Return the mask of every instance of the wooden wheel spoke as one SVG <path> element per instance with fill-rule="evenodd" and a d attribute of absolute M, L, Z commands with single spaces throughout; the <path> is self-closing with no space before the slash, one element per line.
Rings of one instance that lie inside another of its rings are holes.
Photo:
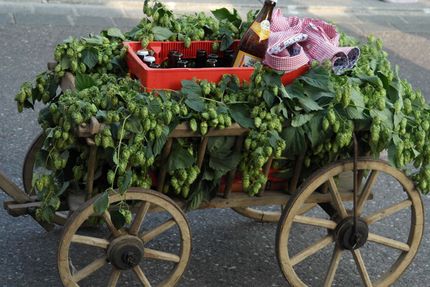
<path fill-rule="evenodd" d="M 410 246 L 408 244 L 395 240 L 378 235 L 373 233 L 369 233 L 368 238 L 369 241 L 384 245 L 385 246 L 400 250 L 407 252 L 410 250 Z"/>
<path fill-rule="evenodd" d="M 330 188 L 329 188 L 332 200 L 333 203 L 335 207 L 342 219 L 348 216 L 347 212 L 343 203 L 342 200 L 341 196 L 339 192 L 336 184 L 332 176 L 331 178 L 330 176 L 329 181 Z"/>
<path fill-rule="evenodd" d="M 72 279 L 76 282 L 78 282 L 92 274 L 102 267 L 106 264 L 107 264 L 107 258 L 105 255 L 104 257 L 97 259 L 85 267 L 74 274 L 72 275 Z"/>
<path fill-rule="evenodd" d="M 298 214 L 304 214 L 316 207 L 318 205 L 315 203 L 305 203 L 299 211 Z M 285 207 L 285 205 L 283 209 L 282 207 L 282 213 L 283 211 Z"/>
<path fill-rule="evenodd" d="M 375 223 L 398 212 L 411 206 L 412 206 L 412 201 L 410 200 L 405 200 L 401 202 L 382 209 L 368 216 L 364 219 L 366 223 L 370 225 Z"/>
<path fill-rule="evenodd" d="M 138 265 L 133 268 L 133 272 L 135 273 L 139 280 L 143 285 L 143 286 L 147 287 L 151 287 L 151 285 L 148 279 L 139 265 Z"/>
<path fill-rule="evenodd" d="M 291 257 L 291 262 L 293 266 L 296 265 L 312 255 L 323 249 L 334 241 L 332 236 L 328 235 L 307 248 L 296 255 L 292 258 Z"/>
<path fill-rule="evenodd" d="M 142 224 L 148 211 L 151 204 L 149 203 L 151 202 L 146 202 L 140 206 L 136 214 L 136 216 L 132 225 L 130 228 L 129 233 L 133 235 L 137 235 L 138 234 Z"/>
<path fill-rule="evenodd" d="M 315 226 L 323 228 L 332 229 L 332 230 L 336 228 L 337 225 L 336 222 L 330 220 L 318 218 L 315 218 L 306 216 L 296 215 L 294 218 L 294 222 L 302 224 Z"/>
<path fill-rule="evenodd" d="M 158 236 L 171 228 L 176 225 L 176 222 L 173 220 L 175 219 L 171 219 L 167 221 L 155 228 L 150 231 L 146 232 L 142 237 L 142 239 L 145 243 L 149 242 Z"/>
<path fill-rule="evenodd" d="M 324 287 L 331 287 L 334 280 L 337 269 L 341 259 L 342 251 L 339 246 L 336 245 L 333 253 L 331 261 L 329 267 L 328 271 L 325 278 Z"/>
<path fill-rule="evenodd" d="M 121 271 L 117 270 L 119 269 L 114 268 L 111 273 L 107 287 L 116 287 L 118 282 L 121 275 Z"/>
<path fill-rule="evenodd" d="M 121 234 L 117 228 L 114 225 L 112 221 L 111 216 L 108 210 L 103 213 L 103 218 L 107 226 L 111 232 L 115 237 L 117 237 Z"/>
<path fill-rule="evenodd" d="M 373 286 L 370 278 L 365 266 L 361 253 L 359 249 L 357 249 L 352 251 L 352 256 L 353 254 L 354 259 L 363 282 L 366 287 L 371 287 Z"/>
<path fill-rule="evenodd" d="M 74 234 L 71 241 L 74 243 L 76 243 L 86 245 L 107 249 L 110 243 L 109 241 L 105 239 L 87 236 L 85 236 Z"/>
<path fill-rule="evenodd" d="M 157 259 L 157 260 L 168 261 L 178 263 L 180 262 L 180 257 L 174 254 L 156 250 L 147 248 L 144 248 L 144 258 Z"/>
<path fill-rule="evenodd" d="M 375 170 L 372 170 L 372 171 L 366 182 L 362 192 L 358 200 L 357 207 L 356 207 L 358 214 L 362 214 L 361 213 L 368 198 L 372 190 L 373 185 L 374 185 L 379 174 L 379 171 Z"/>

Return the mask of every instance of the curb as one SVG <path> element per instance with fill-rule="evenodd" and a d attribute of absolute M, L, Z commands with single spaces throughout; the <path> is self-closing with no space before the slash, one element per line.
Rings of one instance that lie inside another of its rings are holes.
<path fill-rule="evenodd" d="M 5 7 L 1 10 L 9 13 L 8 8 L 14 12 L 19 12 L 34 13 L 35 11 L 42 14 L 66 14 L 70 10 L 74 16 L 78 15 L 80 11 L 91 10 L 91 13 L 83 14 L 86 16 L 91 16 L 93 12 L 96 12 L 96 16 L 103 14 L 96 10 L 111 11 L 116 11 L 115 16 L 128 16 L 132 18 L 139 18 L 138 15 L 142 16 L 143 1 L 116 1 L 94 0 L 85 1 L 79 0 L 52 1 L 48 0 L 42 0 L 38 1 L 32 0 L 21 0 L 17 3 L 10 0 L 0 0 L 0 7 Z M 400 5 L 390 5 L 361 7 L 353 6 L 331 5 L 279 5 L 278 7 L 283 9 L 286 14 L 292 15 L 303 14 L 326 15 L 348 15 L 352 14 L 357 15 L 400 15 L 430 14 L 430 6 L 416 7 L 411 7 Z M 208 11 L 222 7 L 229 9 L 235 8 L 241 12 L 245 12 L 251 9 L 261 9 L 261 3 L 237 4 L 225 3 L 221 0 L 220 2 L 199 3 L 189 2 L 177 2 L 173 1 L 165 2 L 166 6 L 178 13 L 188 13 L 196 11 Z M 64 9 L 64 13 L 60 12 Z"/>

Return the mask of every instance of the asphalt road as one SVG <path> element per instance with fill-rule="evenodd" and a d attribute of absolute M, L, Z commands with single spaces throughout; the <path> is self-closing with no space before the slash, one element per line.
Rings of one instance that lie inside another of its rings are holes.
<path fill-rule="evenodd" d="M 242 217 L 229 210 L 194 211 L 188 215 L 193 236 L 193 252 L 189 267 L 178 286 L 287 286 L 278 266 L 275 255 L 276 224 L 261 224 Z M 52 51 L 56 44 L 70 35 L 84 35 L 90 32 L 98 32 L 104 24 L 99 23 L 70 26 L 68 22 L 63 25 L 56 23 L 56 25 L 0 24 L 0 119 L 0 168 L 17 184 L 21 186 L 21 169 L 26 150 L 39 131 L 36 112 L 28 111 L 18 115 L 13 98 L 22 82 L 33 79 L 36 74 L 45 69 L 47 61 L 52 59 Z M 4 210 L 0 210 L 0 286 L 8 287 L 23 286 L 43 287 L 48 286 L 61 286 L 56 267 L 56 252 L 62 229 L 58 227 L 50 233 L 46 233 L 30 218 L 11 218 Z M 430 99 L 430 86 L 428 82 L 430 62 L 430 34 L 425 32 L 425 26 L 417 30 L 412 28 L 426 19 L 408 18 L 412 31 L 399 30 L 389 16 L 381 17 L 352 17 L 346 16 L 335 19 L 340 25 L 357 35 L 371 32 L 383 38 L 389 51 L 393 62 L 401 66 L 402 75 L 411 81 L 415 87 L 420 88 Z M 427 286 L 429 277 L 430 232 L 427 226 L 421 248 L 416 260 L 394 286 Z M 300 265 L 300 273 L 311 286 L 318 286 L 330 259 L 329 249 Z M 369 248 L 365 260 L 368 265 L 369 273 L 377 275 L 381 267 L 394 257 L 396 253 L 390 249 L 375 249 Z M 385 236 L 401 240 L 405 227 L 411 223 L 406 213 L 385 221 L 380 228 Z M 359 281 L 356 269 L 352 267 L 351 256 L 346 256 L 341 262 L 339 274 L 336 278 L 336 286 L 357 286 Z M 388 179 L 383 178 L 378 184 L 378 195 L 374 197 L 383 202 L 387 199 L 400 200 L 401 195 L 392 196 L 392 182 Z M 318 238 L 318 234 L 307 233 L 305 229 L 298 229 L 292 240 L 296 243 L 295 253 Z M 100 286 L 104 277 L 100 275 L 87 281 L 87 286 Z M 131 282 L 131 277 L 126 277 L 120 286 L 134 286 Z M 424 206 L 430 209 L 430 199 L 424 196 Z M 0 201 L 7 198 L 4 194 L 0 194 Z M 430 220 L 430 216 L 426 214 L 426 221 Z"/>

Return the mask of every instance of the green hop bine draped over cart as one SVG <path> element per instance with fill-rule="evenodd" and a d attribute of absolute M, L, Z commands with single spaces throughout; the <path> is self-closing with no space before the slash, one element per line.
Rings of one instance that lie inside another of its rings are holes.
<path fill-rule="evenodd" d="M 398 69 L 392 69 L 380 40 L 371 37 L 361 46 L 362 56 L 356 68 L 342 76 L 335 76 L 327 63 L 312 63 L 307 72 L 285 87 L 280 73 L 257 64 L 251 77 L 244 82 L 234 75 L 225 74 L 217 83 L 203 79 L 183 80 L 180 90 L 149 90 L 127 74 L 125 41 L 139 41 L 144 48 L 154 41 L 183 41 L 184 48 L 191 47 L 192 41 L 213 40 L 212 51 L 225 50 L 245 31 L 255 15 L 251 10 L 246 21 L 225 9 L 213 10 L 214 18 L 201 13 L 177 17 L 159 1 L 150 6 L 147 0 L 143 9 L 146 15 L 135 28 L 124 34 L 115 27 L 80 39 L 71 37 L 55 48 L 55 62 L 32 83 L 24 83 L 16 98 L 19 112 L 41 101 L 46 105 L 38 114 L 43 133 L 35 139 L 26 156 L 23 169 L 24 192 L 0 173 L 0 187 L 14 199 L 5 203 L 5 208 L 14 216 L 29 214 L 47 230 L 54 224 L 65 225 L 58 252 L 59 273 L 64 286 L 84 286 L 92 275 L 108 269 L 105 286 L 120 286 L 121 273 L 131 269 L 142 286 L 172 286 L 178 283 L 188 264 L 191 252 L 191 234 L 185 211 L 207 208 L 232 208 L 242 215 L 261 221 L 278 223 L 276 251 L 281 271 L 292 286 L 314 285 L 307 275 L 299 271 L 302 265 L 331 246 L 327 270 L 318 285 L 331 286 L 335 280 L 342 257 L 350 251 L 364 286 L 387 286 L 396 281 L 415 257 L 423 235 L 424 213 L 420 192 L 428 193 L 430 174 L 430 150 L 425 144 L 430 134 L 430 112 L 423 95 L 399 77 Z M 388 247 L 393 259 L 389 266 L 379 266 L 377 277 L 369 273 L 362 252 L 372 244 Z M 383 221 L 398 216 L 409 223 L 401 228 L 400 238 L 389 238 L 381 234 L 384 230 Z M 316 240 L 299 244 L 301 234 L 316 235 Z M 342 35 L 342 45 L 356 44 L 354 39 Z M 77 262 L 76 256 L 88 252 L 88 262 Z M 379 153 L 388 151 L 388 162 L 379 160 Z M 393 197 L 384 198 L 387 182 Z"/>

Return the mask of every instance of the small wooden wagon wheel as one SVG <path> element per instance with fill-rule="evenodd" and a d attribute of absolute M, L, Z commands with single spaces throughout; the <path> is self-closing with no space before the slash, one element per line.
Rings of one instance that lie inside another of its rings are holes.
<path fill-rule="evenodd" d="M 23 183 L 25 192 L 30 195 L 35 195 L 35 192 L 32 187 L 32 182 L 35 162 L 36 160 L 37 154 L 41 149 L 43 145 L 44 141 L 46 137 L 45 137 L 44 133 L 40 133 L 35 139 L 32 143 L 26 154 L 24 161 L 22 172 Z"/>
<path fill-rule="evenodd" d="M 359 159 L 357 163 L 357 172 L 362 175 L 362 184 L 358 191 L 356 209 L 358 216 L 355 222 L 351 210 L 351 192 L 347 193 L 338 188 L 337 179 L 341 173 L 352 171 L 354 165 L 352 160 L 338 162 L 318 171 L 305 182 L 297 194 L 287 205 L 278 226 L 277 237 L 277 257 L 284 276 L 292 286 L 332 286 L 339 269 L 350 275 L 343 277 L 342 283 L 351 286 L 388 286 L 394 283 L 407 268 L 416 255 L 423 235 L 424 223 L 423 204 L 419 193 L 410 179 L 402 172 L 382 161 L 367 159 Z M 324 184 L 329 185 L 327 197 L 336 211 L 336 215 L 324 216 L 313 214 L 300 215 L 300 208 L 315 195 L 315 191 Z M 304 247 L 297 248 L 293 241 L 300 236 L 314 243 L 303 243 Z M 310 233 L 303 232 L 304 227 L 311 231 L 316 231 L 318 235 L 311 239 Z M 308 268 L 307 263 L 319 262 L 317 268 Z M 382 257 L 380 261 L 373 260 L 378 253 Z M 356 280 L 361 282 L 348 283 L 344 280 Z M 354 268 L 354 264 L 359 274 L 353 275 Z M 386 230 L 391 230 L 390 235 L 385 237 Z M 315 274 L 315 270 L 323 270 L 321 274 Z M 345 267 L 340 263 L 342 259 L 346 262 Z M 347 255 L 354 259 L 347 260 Z M 397 191 L 392 187 L 398 186 Z M 400 217 L 403 221 L 397 221 Z"/>
<path fill-rule="evenodd" d="M 143 286 L 175 286 L 188 265 L 191 251 L 191 238 L 190 229 L 184 213 L 171 199 L 157 192 L 145 190 L 138 188 L 130 188 L 124 196 L 114 193 L 109 196 L 110 211 L 106 211 L 101 217 L 105 223 L 106 227 L 104 236 L 99 234 L 103 231 L 99 230 L 97 235 L 81 235 L 86 230 L 79 230 L 83 223 L 91 217 L 95 216 L 94 205 L 98 197 L 94 198 L 87 202 L 70 217 L 65 227 L 60 242 L 58 254 L 58 265 L 60 276 L 64 286 L 94 286 L 94 276 L 101 274 L 108 274 L 102 278 L 108 281 L 103 285 L 102 279 L 96 278 L 98 286 L 121 286 L 120 278 L 134 273 L 134 279 Z M 115 227 L 112 208 L 117 204 L 126 201 L 134 204 L 133 217 L 130 224 L 120 229 Z M 163 278 L 151 278 L 147 272 L 150 268 L 148 264 L 156 264 L 158 262 L 169 264 L 169 268 L 161 268 Z M 151 222 L 147 219 L 151 216 L 166 215 L 155 227 L 144 228 Z M 168 237 L 156 250 L 151 246 L 152 242 L 163 236 Z M 96 256 L 89 259 L 89 264 L 85 263 L 83 268 L 78 267 L 79 261 L 88 258 L 92 251 L 98 252 Z M 170 246 L 177 249 L 175 253 L 165 250 Z M 169 232 L 176 236 L 175 242 L 171 242 Z M 81 257 L 76 260 L 72 257 L 72 252 Z M 82 248 L 91 249 L 85 253 Z"/>
<path fill-rule="evenodd" d="M 36 160 L 37 154 L 41 149 L 43 145 L 44 141 L 46 137 L 45 137 L 44 133 L 40 133 L 35 139 L 32 143 L 26 154 L 24 161 L 22 172 L 23 184 L 25 193 L 31 196 L 37 195 L 37 190 L 33 188 L 32 183 L 34 171 L 35 162 Z M 64 225 L 67 220 L 69 212 L 67 211 L 57 211 L 54 215 L 52 222 L 59 225 Z"/>

